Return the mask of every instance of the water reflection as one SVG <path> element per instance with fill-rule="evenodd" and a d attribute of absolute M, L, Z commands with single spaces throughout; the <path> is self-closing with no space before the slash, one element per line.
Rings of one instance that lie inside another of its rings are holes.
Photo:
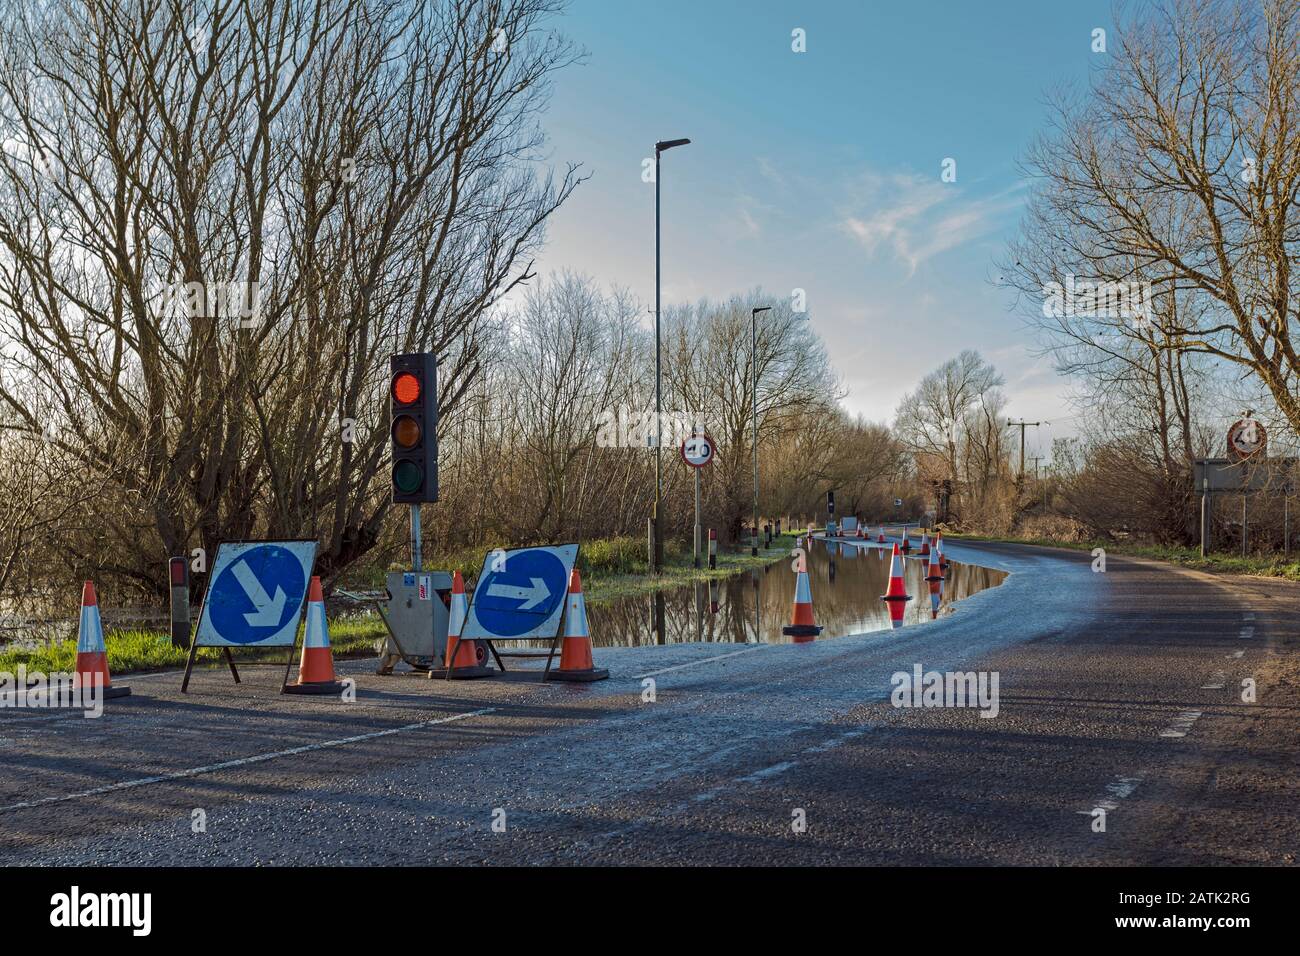
<path fill-rule="evenodd" d="M 588 609 L 591 635 L 595 646 L 634 646 L 657 643 L 661 632 L 663 642 L 791 642 L 780 630 L 790 621 L 796 578 L 787 559 L 767 567 L 723 580 L 696 583 L 683 588 L 630 597 Z M 853 543 L 814 541 L 806 549 L 816 622 L 824 628 L 820 639 L 891 628 L 888 607 L 881 597 L 887 590 L 890 563 L 887 550 L 876 547 L 861 548 Z M 950 612 L 952 603 L 1003 581 L 1006 572 L 950 561 L 944 581 L 927 582 L 927 562 L 916 556 L 903 560 L 906 589 L 913 599 L 905 603 L 903 624 L 910 627 Z M 655 628 L 655 615 L 662 614 L 663 630 Z"/>

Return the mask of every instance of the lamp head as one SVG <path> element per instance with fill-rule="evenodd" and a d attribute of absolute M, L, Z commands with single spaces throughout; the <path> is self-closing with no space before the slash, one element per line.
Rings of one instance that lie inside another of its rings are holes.
<path fill-rule="evenodd" d="M 665 141 L 660 141 L 655 144 L 656 153 L 660 153 L 669 149 L 689 144 L 691 140 L 687 138 L 682 138 Z"/>

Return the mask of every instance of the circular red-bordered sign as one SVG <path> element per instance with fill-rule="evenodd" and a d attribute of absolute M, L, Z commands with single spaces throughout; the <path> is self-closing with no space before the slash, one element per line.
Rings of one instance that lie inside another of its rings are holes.
<path fill-rule="evenodd" d="M 679 450 L 682 458 L 688 466 L 702 468 L 710 464 L 716 456 L 716 445 L 710 437 L 704 434 L 697 434 L 686 438 L 682 443 Z"/>
<path fill-rule="evenodd" d="M 1227 448 L 1229 457 L 1236 461 L 1242 461 L 1262 455 L 1267 443 L 1266 429 L 1261 422 L 1251 418 L 1238 420 L 1230 427 L 1227 438 Z"/>

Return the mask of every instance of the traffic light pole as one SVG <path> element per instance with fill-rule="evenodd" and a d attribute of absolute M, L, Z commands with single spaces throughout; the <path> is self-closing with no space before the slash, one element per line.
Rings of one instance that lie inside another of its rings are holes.
<path fill-rule="evenodd" d="M 410 507 L 411 560 L 412 564 L 412 570 L 417 572 L 422 571 L 421 507 L 421 503 L 412 503 Z"/>

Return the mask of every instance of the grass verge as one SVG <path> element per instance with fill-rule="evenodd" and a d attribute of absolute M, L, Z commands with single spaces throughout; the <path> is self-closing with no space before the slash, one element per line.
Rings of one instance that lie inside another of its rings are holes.
<path fill-rule="evenodd" d="M 1283 578 L 1300 582 L 1300 558 L 1285 559 L 1281 556 L 1243 556 L 1226 553 L 1211 553 L 1202 558 L 1198 547 L 1156 545 L 1132 542 L 1097 540 L 1082 542 L 1067 542 L 1038 538 L 997 537 L 974 534 L 944 532 L 944 537 L 948 539 L 1013 543 L 1087 551 L 1102 548 L 1109 554 L 1155 559 L 1206 572 Z"/>

